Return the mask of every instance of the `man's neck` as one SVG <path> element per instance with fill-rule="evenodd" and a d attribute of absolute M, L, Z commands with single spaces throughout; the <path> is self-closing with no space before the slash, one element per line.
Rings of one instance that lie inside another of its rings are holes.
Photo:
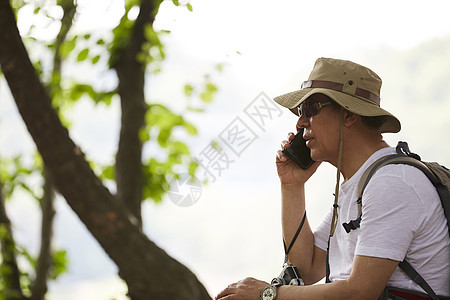
<path fill-rule="evenodd" d="M 371 155 L 377 151 L 383 148 L 390 147 L 382 138 L 380 134 L 377 139 L 359 139 L 357 143 L 344 143 L 344 148 L 342 160 L 341 171 L 343 175 L 345 181 L 351 178 Z"/>

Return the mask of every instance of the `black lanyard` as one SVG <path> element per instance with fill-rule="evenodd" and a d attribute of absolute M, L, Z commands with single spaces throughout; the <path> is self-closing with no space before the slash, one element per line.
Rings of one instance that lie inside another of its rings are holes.
<path fill-rule="evenodd" d="M 285 263 L 287 263 L 288 259 L 288 254 L 293 246 L 304 224 L 306 217 L 306 209 L 305 212 L 300 224 L 290 244 L 288 248 L 286 250 L 286 244 L 283 237 L 283 243 L 285 254 Z"/>

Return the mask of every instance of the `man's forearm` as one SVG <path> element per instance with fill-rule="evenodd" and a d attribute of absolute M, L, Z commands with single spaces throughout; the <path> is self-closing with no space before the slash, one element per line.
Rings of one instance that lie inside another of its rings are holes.
<path fill-rule="evenodd" d="M 289 253 L 289 262 L 296 265 L 305 283 L 310 284 L 314 283 L 324 277 L 324 271 L 321 270 L 322 262 L 314 260 L 317 251 L 314 245 L 314 236 L 307 219 L 306 219 L 298 237 Z M 289 246 L 295 234 L 305 212 L 305 200 L 304 185 L 281 185 L 282 203 L 282 219 L 283 235 L 287 248 Z M 316 257 L 319 260 L 323 259 L 320 257 Z"/>
<path fill-rule="evenodd" d="M 366 294 L 362 295 L 357 287 L 352 286 L 347 280 L 343 280 L 327 284 L 320 284 L 308 286 L 280 286 L 277 290 L 277 299 L 281 300 L 308 299 L 313 299 L 318 300 L 322 299 L 326 300 L 335 299 L 349 300 L 354 299 L 377 299 L 377 296 L 371 296 Z"/>
<path fill-rule="evenodd" d="M 397 266 L 399 262 L 389 259 L 356 255 L 353 261 L 352 269 L 350 275 L 345 280 L 338 280 L 331 283 L 305 286 L 287 286 L 289 285 L 280 286 L 277 290 L 277 299 L 281 300 L 298 299 L 343 299 L 347 300 L 356 299 L 378 299 Z"/>

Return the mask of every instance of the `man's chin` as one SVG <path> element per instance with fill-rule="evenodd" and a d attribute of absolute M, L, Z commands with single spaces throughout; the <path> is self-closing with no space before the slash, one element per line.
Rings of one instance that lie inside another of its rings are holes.
<path fill-rule="evenodd" d="M 312 159 L 312 160 L 317 161 L 321 160 L 320 159 L 320 158 L 316 150 L 314 149 L 310 149 L 310 155 Z"/>

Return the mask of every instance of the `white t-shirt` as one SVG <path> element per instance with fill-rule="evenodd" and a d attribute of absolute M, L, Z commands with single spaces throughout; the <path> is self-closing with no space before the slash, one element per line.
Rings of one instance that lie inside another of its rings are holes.
<path fill-rule="evenodd" d="M 441 204 L 440 199 L 434 187 L 425 175 L 417 168 L 406 165 L 388 165 L 379 169 L 370 180 L 364 192 L 362 203 L 363 214 L 359 228 L 348 233 L 344 230 L 342 224 L 358 218 L 357 197 L 357 187 L 361 176 L 368 167 L 379 158 L 396 152 L 395 148 L 383 148 L 372 155 L 352 177 L 341 185 L 339 193 L 338 223 L 335 233 L 330 242 L 330 279 L 334 281 L 347 279 L 351 273 L 353 260 L 355 255 L 385 258 L 401 261 L 405 258 L 426 281 L 438 295 L 450 296 L 450 240 L 447 223 Z M 420 286 L 415 283 L 402 271 L 397 267 L 390 279 L 388 285 L 423 292 Z M 316 246 L 326 251 L 332 215 L 332 209 L 314 233 Z"/>

